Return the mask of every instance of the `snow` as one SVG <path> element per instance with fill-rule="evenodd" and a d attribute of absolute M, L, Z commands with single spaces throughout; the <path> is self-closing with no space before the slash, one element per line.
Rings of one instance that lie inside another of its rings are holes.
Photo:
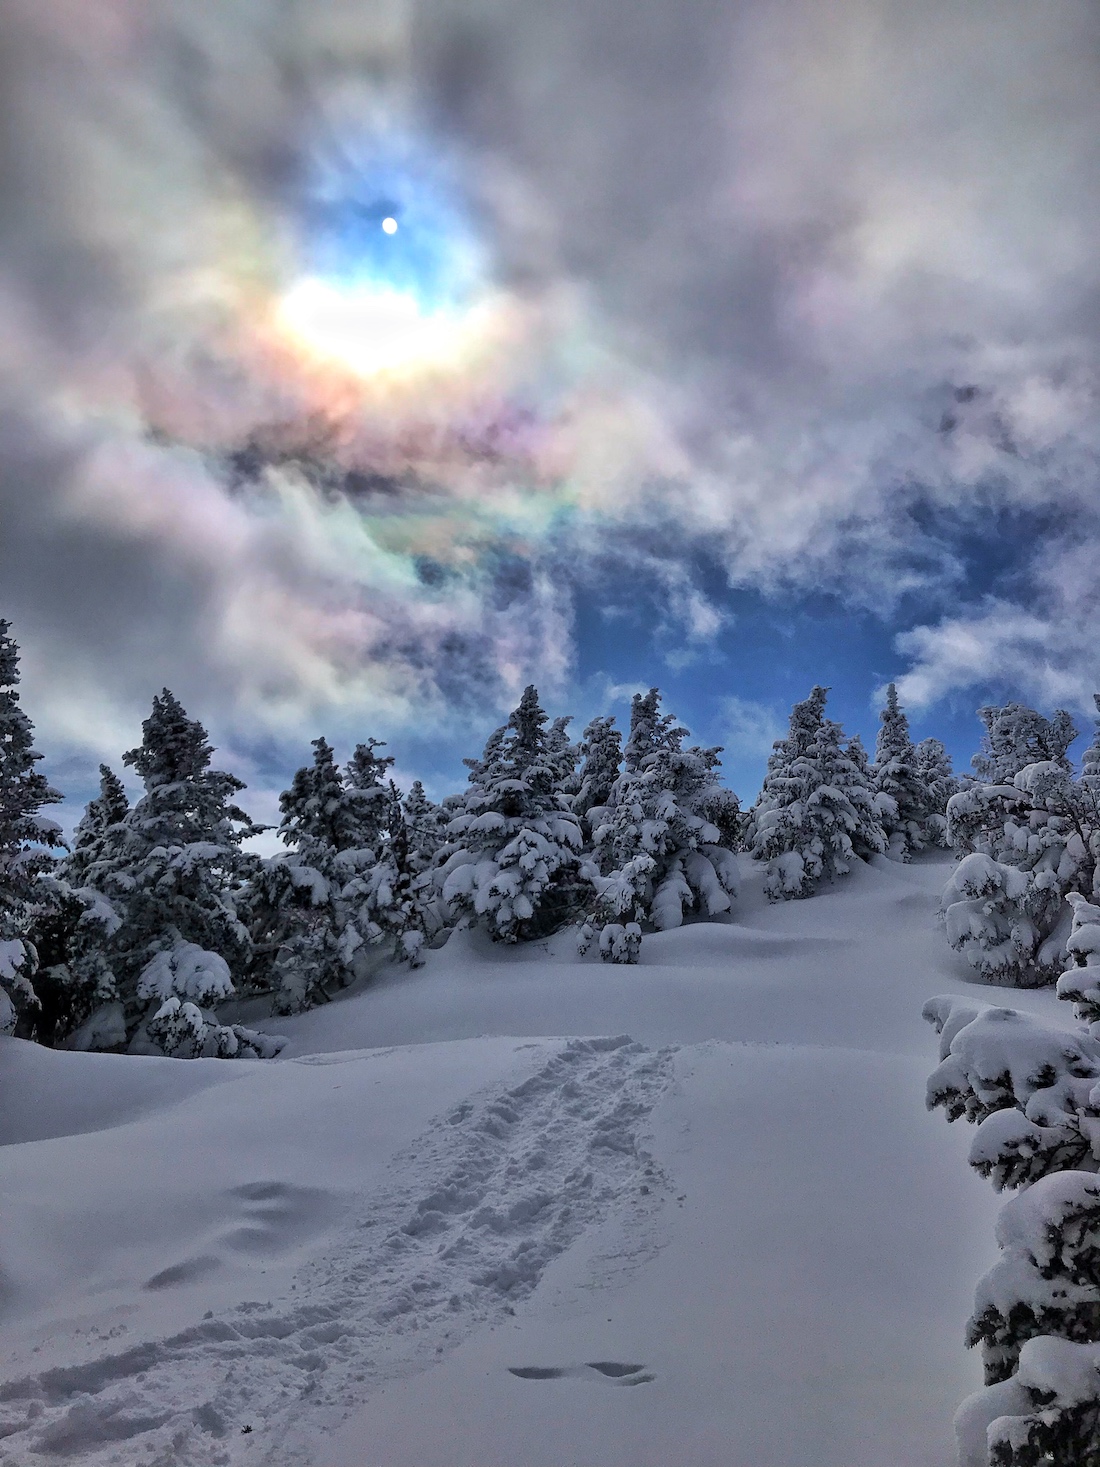
<path fill-rule="evenodd" d="M 19 969 L 25 961 L 26 950 L 21 940 L 0 940 L 0 978 L 10 980 L 14 979 Z"/>
<path fill-rule="evenodd" d="M 960 1343 L 975 1281 L 995 1260 L 996 1195 L 964 1163 L 969 1136 L 923 1108 L 930 1039 L 920 1009 L 932 994 L 999 1000 L 948 947 L 933 918 L 949 864 L 921 856 L 906 867 L 879 859 L 804 902 L 768 906 L 753 868 L 728 923 L 694 924 L 643 938 L 638 967 L 578 956 L 573 934 L 509 949 L 460 932 L 413 974 L 403 971 L 331 1005 L 262 1026 L 290 1037 L 278 1060 L 194 1061 L 50 1051 L 0 1038 L 0 1196 L 0 1459 L 11 1467 L 284 1464 L 338 1467 L 594 1467 L 950 1467 L 953 1412 L 979 1382 L 979 1362 Z M 1052 992 L 1011 990 L 1012 1007 L 1066 1025 Z"/>
<path fill-rule="evenodd" d="M 232 995 L 234 991 L 228 965 L 219 954 L 206 951 L 196 944 L 180 940 L 170 950 L 157 953 L 142 970 L 138 978 L 137 995 L 140 1000 L 147 1002 L 157 999 L 163 1001 L 179 996 L 202 1006 L 209 1006 Z"/>

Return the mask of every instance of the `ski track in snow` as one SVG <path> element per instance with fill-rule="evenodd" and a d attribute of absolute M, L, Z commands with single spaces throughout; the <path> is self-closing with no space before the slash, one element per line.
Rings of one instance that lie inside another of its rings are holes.
<path fill-rule="evenodd" d="M 641 1247 L 644 1219 L 659 1207 L 668 1185 L 643 1144 L 650 1113 L 671 1080 L 672 1048 L 653 1051 L 622 1037 L 570 1041 L 524 1082 L 475 1094 L 436 1122 L 391 1164 L 392 1181 L 369 1200 L 368 1210 L 327 1253 L 298 1272 L 292 1293 L 274 1303 L 248 1302 L 176 1334 L 72 1366 L 49 1369 L 0 1386 L 0 1461 L 15 1466 L 71 1461 L 87 1467 L 225 1467 L 229 1464 L 305 1464 L 317 1452 L 323 1434 L 385 1382 L 435 1361 L 478 1325 L 506 1315 L 535 1288 L 550 1262 L 618 1205 Z M 256 1222 L 295 1203 L 293 1187 L 261 1182 L 248 1184 Z"/>

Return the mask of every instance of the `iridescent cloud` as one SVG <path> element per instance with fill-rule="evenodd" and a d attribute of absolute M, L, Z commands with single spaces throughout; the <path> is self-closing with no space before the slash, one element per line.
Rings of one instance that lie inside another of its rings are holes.
<path fill-rule="evenodd" d="M 983 606 L 966 609 L 966 570 L 954 530 L 1002 507 L 1064 511 L 1093 545 L 1099 359 L 1092 330 L 1096 221 L 1094 16 L 1074 0 L 1012 15 L 980 0 L 921 8 L 879 0 L 714 7 L 654 0 L 622 12 L 614 0 L 470 7 L 462 0 L 397 3 L 140 0 L 12 0 L 0 16 L 0 81 L 12 120 L 0 158 L 0 482 L 6 610 L 20 623 L 45 724 L 100 751 L 164 680 L 233 737 L 303 738 L 327 720 L 411 726 L 497 710 L 531 674 L 558 686 L 570 679 L 572 584 L 648 576 L 693 645 L 723 625 L 724 611 L 697 583 L 700 556 L 736 586 L 829 590 L 890 616 L 902 595 L 922 596 L 924 630 L 904 644 L 913 696 L 934 697 L 972 676 L 959 628 L 984 636 Z M 1020 558 L 1039 589 L 1040 649 L 1068 627 L 1061 540 L 1047 530 Z"/>

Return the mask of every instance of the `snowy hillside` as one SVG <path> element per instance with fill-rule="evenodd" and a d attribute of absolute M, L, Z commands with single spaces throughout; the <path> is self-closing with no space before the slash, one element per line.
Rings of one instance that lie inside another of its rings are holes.
<path fill-rule="evenodd" d="M 419 970 L 271 1027 L 292 1040 L 277 1060 L 228 1063 L 56 1052 L 0 1038 L 0 1196 L 0 1461 L 12 1464 L 306 1464 L 334 1467 L 951 1467 L 953 1410 L 981 1379 L 961 1340 L 975 1281 L 992 1260 L 997 1196 L 964 1165 L 968 1137 L 924 1112 L 924 1084 L 935 1057 L 920 1007 L 930 995 L 953 991 L 998 1000 L 948 948 L 932 917 L 949 858 L 902 866 L 880 859 L 809 901 L 768 906 L 752 873 L 730 924 L 695 925 L 645 938 L 637 968 L 576 959 L 569 934 L 516 951 L 458 933 Z M 1010 1002 L 1062 1021 L 1053 993 L 1012 991 Z"/>

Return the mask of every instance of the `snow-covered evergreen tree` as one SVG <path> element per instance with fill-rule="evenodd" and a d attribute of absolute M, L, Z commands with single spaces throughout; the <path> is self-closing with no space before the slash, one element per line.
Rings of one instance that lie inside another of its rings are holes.
<path fill-rule="evenodd" d="M 940 912 L 950 946 L 963 955 L 988 982 L 1019 984 L 1034 971 L 1033 962 L 1041 940 L 1040 929 L 1030 910 L 1028 876 L 1024 871 L 999 862 L 979 851 L 965 856 L 950 876 L 942 895 Z"/>
<path fill-rule="evenodd" d="M 121 780 L 106 764 L 100 765 L 100 794 L 89 803 L 77 827 L 69 854 L 41 880 L 30 931 L 40 960 L 35 986 L 41 1005 L 35 1017 L 33 1038 L 53 1045 L 84 1025 L 93 1013 L 117 997 L 116 981 L 106 946 L 120 922 L 116 910 L 99 888 L 109 883 L 112 872 L 125 865 L 127 855 L 135 846 L 126 822 L 131 807 Z M 110 1026 L 118 1034 L 119 1021 Z"/>
<path fill-rule="evenodd" d="M 388 811 L 385 816 L 385 835 L 378 859 L 347 885 L 342 896 L 356 915 L 360 929 L 368 931 L 371 941 L 385 935 L 392 939 L 394 956 L 416 967 L 422 965 L 424 945 L 443 927 L 443 917 L 430 860 L 425 858 L 425 837 L 432 833 L 424 818 L 430 808 L 420 787 L 418 797 L 402 801 L 399 789 L 390 781 Z M 419 834 L 412 819 L 422 821 Z"/>
<path fill-rule="evenodd" d="M 269 1058 L 280 1052 L 287 1041 L 237 1025 L 220 1025 L 214 1014 L 214 1007 L 236 993 L 226 961 L 217 954 L 184 940 L 156 953 L 143 970 L 138 984 L 138 999 L 147 1006 L 147 1016 L 139 1035 L 142 1042 L 134 1047 L 139 1052 L 155 1051 L 177 1058 Z"/>
<path fill-rule="evenodd" d="M 1028 1340 L 1022 1347 L 1016 1373 L 1005 1381 L 982 1389 L 963 1403 L 955 1417 L 960 1467 L 1100 1467 L 1100 1343 L 1077 1343 L 1054 1336 L 1041 1336 Z"/>
<path fill-rule="evenodd" d="M 951 995 L 930 999 L 922 1012 L 940 1034 L 940 1064 L 928 1081 L 927 1102 L 930 1109 L 943 1108 L 949 1122 L 962 1117 L 978 1125 L 970 1150 L 969 1163 L 998 1188 L 1026 1186 L 1053 1171 L 1075 1168 L 1095 1171 L 1100 1164 L 1100 1139 L 1093 1120 L 1100 1098 L 1100 1046 L 1086 1034 L 1074 1034 L 1012 1009 L 977 1005 Z"/>
<path fill-rule="evenodd" d="M 409 847 L 409 859 L 416 871 L 425 872 L 431 868 L 446 838 L 446 829 L 450 818 L 443 809 L 428 798 L 421 781 L 415 780 L 402 803 L 402 808 Z"/>
<path fill-rule="evenodd" d="M 1100 793 L 1091 774 L 1075 780 L 1065 752 L 1076 731 L 1067 714 L 1059 712 L 1050 720 L 1018 705 L 980 711 L 988 730 L 983 751 L 974 762 L 983 773 L 998 776 L 998 782 L 974 782 L 953 795 L 947 807 L 947 833 L 959 853 L 979 853 L 1022 874 L 1024 882 L 1014 881 L 1015 925 L 1022 931 L 1030 924 L 1035 939 L 1022 948 L 1015 964 L 1004 967 L 1000 980 L 1025 986 L 1052 981 L 1064 964 L 1070 917 L 1062 899 L 1070 890 L 1089 896 L 1100 895 Z M 1020 759 L 1037 752 L 1050 756 L 1015 767 Z M 977 948 L 971 947 L 970 957 L 980 956 Z"/>
<path fill-rule="evenodd" d="M 455 913 L 485 925 L 494 938 L 509 942 L 555 928 L 572 918 L 586 890 L 580 868 L 581 828 L 560 786 L 563 764 L 562 745 L 546 730 L 547 716 L 539 704 L 537 690 L 530 684 L 506 724 L 491 734 L 480 760 L 466 760 L 470 773 L 469 789 L 455 805 L 439 875 L 443 898 Z"/>
<path fill-rule="evenodd" d="M 979 780 L 988 784 L 1008 784 L 1026 765 L 1053 761 L 1069 771 L 1067 752 L 1078 732 L 1066 710 L 1057 710 L 1049 720 L 1035 710 L 1016 702 L 1002 706 L 989 705 L 978 709 L 978 715 L 986 730 L 979 753 L 974 756 L 972 765 Z"/>
<path fill-rule="evenodd" d="M 143 722 L 143 743 L 123 755 L 123 761 L 141 777 L 145 792 L 123 822 L 138 844 L 138 851 L 127 856 L 123 925 L 113 947 L 122 975 L 129 959 L 159 953 L 181 940 L 218 954 L 242 976 L 250 956 L 248 935 L 237 916 L 235 900 L 255 861 L 241 854 L 241 841 L 258 830 L 249 817 L 234 801 L 245 784 L 234 775 L 210 767 L 213 752 L 202 724 L 189 718 L 179 702 L 167 688 L 154 700 L 150 717 Z M 118 881 L 108 895 L 117 903 L 124 886 Z"/>
<path fill-rule="evenodd" d="M 271 993 L 274 1011 L 289 1015 L 328 1000 L 334 990 L 347 985 L 355 977 L 357 956 L 376 934 L 369 922 L 359 922 L 345 893 L 347 885 L 375 863 L 385 823 L 387 789 L 377 782 L 392 761 L 375 756 L 376 740 L 358 746 L 345 772 L 338 766 L 333 749 L 323 737 L 313 741 L 314 762 L 299 769 L 280 798 L 282 817 L 278 833 L 289 850 L 263 862 L 250 887 L 247 910 L 256 953 L 255 986 Z"/>
<path fill-rule="evenodd" d="M 912 853 L 924 849 L 930 838 L 929 824 L 931 817 L 942 812 L 935 809 L 932 793 L 925 781 L 918 764 L 916 749 L 910 737 L 907 716 L 900 706 L 895 683 L 887 687 L 886 706 L 882 709 L 873 770 L 873 786 L 879 798 L 878 809 L 887 841 L 887 852 L 893 859 L 907 861 Z"/>
<path fill-rule="evenodd" d="M 926 796 L 925 840 L 927 844 L 945 848 L 949 845 L 946 814 L 948 802 L 959 789 L 959 781 L 953 772 L 951 757 L 940 740 L 930 737 L 918 742 L 914 748 L 914 768 Z"/>
<path fill-rule="evenodd" d="M 1059 998 L 1072 1002 L 1077 1019 L 1088 1026 L 1093 1039 L 1100 1040 L 1100 906 L 1090 903 L 1077 892 L 1069 892 L 1066 899 L 1073 913 L 1071 932 L 1066 944 L 1070 967 L 1058 978 L 1057 991 Z"/>
<path fill-rule="evenodd" d="M 997 1186 L 1023 1189 L 1002 1210 L 997 1229 L 1002 1258 L 978 1285 L 967 1340 L 983 1349 L 987 1386 L 964 1402 L 956 1417 L 961 1465 L 973 1467 L 1098 1467 L 1100 1412 L 1100 1076 L 1100 1042 L 1088 1030 L 1073 1034 L 1011 1009 L 977 1006 L 952 995 L 929 1000 L 923 1012 L 940 1033 L 940 1064 L 929 1080 L 928 1105 L 943 1107 L 950 1121 L 963 1115 L 978 1123 L 969 1162 Z M 1100 945 L 1100 909 L 1073 895 L 1075 975 L 1087 972 Z M 1075 978 L 1059 995 L 1075 1003 L 1089 994 L 1092 981 Z"/>
<path fill-rule="evenodd" d="M 141 744 L 123 757 L 144 781 L 144 795 L 123 815 L 113 775 L 103 783 L 99 808 L 86 818 L 86 842 L 74 872 L 82 884 L 68 889 L 85 907 L 69 966 L 78 989 L 94 983 L 108 1000 L 69 1041 L 82 1047 L 121 1047 L 124 1043 L 139 1052 L 160 1052 L 148 1025 L 171 998 L 187 1004 L 195 998 L 194 973 L 204 967 L 244 978 L 251 958 L 251 940 L 236 908 L 257 862 L 241 851 L 241 841 L 258 829 L 234 801 L 244 784 L 233 775 L 210 768 L 212 751 L 202 724 L 189 718 L 177 699 L 166 689 L 154 699 Z M 201 1014 L 212 1045 L 220 1028 L 209 1005 Z M 175 985 L 169 994 L 160 979 L 166 973 Z M 107 810 L 123 817 L 105 825 Z"/>
<path fill-rule="evenodd" d="M 1095 793 L 1100 791 L 1100 716 L 1094 722 L 1094 733 L 1092 742 L 1082 756 L 1081 775 L 1081 783 Z M 1094 693 L 1093 698 L 1098 715 L 1100 714 L 1100 693 Z"/>
<path fill-rule="evenodd" d="M 19 653 L 8 622 L 0 618 L 0 1032 L 12 1032 L 20 1016 L 32 1014 L 40 1005 L 32 983 L 39 957 L 26 932 L 37 877 L 53 864 L 49 851 L 64 846 L 58 825 L 40 814 L 42 808 L 63 798 L 35 767 L 42 757 L 34 748 L 33 726 L 18 702 Z"/>
<path fill-rule="evenodd" d="M 280 838 L 306 858 L 328 859 L 328 854 L 372 846 L 377 836 L 378 820 L 374 807 L 380 802 L 373 796 L 365 803 L 358 798 L 358 787 L 346 780 L 335 759 L 334 749 L 321 737 L 312 742 L 314 757 L 312 765 L 303 766 L 295 772 L 289 788 L 280 795 Z M 360 744 L 359 751 L 369 747 Z"/>
<path fill-rule="evenodd" d="M 688 733 L 673 716 L 661 712 L 658 689 L 634 696 L 623 770 L 613 784 L 605 805 L 592 805 L 588 811 L 599 874 L 593 879 L 598 895 L 582 938 L 582 948 L 599 932 L 601 957 L 610 962 L 636 962 L 643 926 L 662 930 L 681 925 L 686 912 L 714 916 L 728 911 L 738 889 L 738 868 L 733 848 L 740 830 L 740 811 L 736 796 L 717 781 L 720 748 L 682 747 Z M 598 760 L 608 761 L 616 746 L 612 731 L 606 722 L 594 734 Z"/>
<path fill-rule="evenodd" d="M 774 745 L 763 787 L 751 818 L 751 847 L 755 857 L 766 862 L 765 891 L 772 901 L 811 895 L 820 881 L 849 873 L 854 860 L 884 851 L 886 844 L 874 792 L 857 752 L 856 757 L 842 745 L 843 734 L 840 725 L 824 717 L 828 689 L 818 686 L 792 710 L 788 736 Z"/>
<path fill-rule="evenodd" d="M 585 727 L 578 750 L 580 761 L 578 788 L 571 801 L 574 811 L 583 818 L 594 809 L 601 809 L 608 804 L 612 791 L 619 776 L 623 756 L 621 736 L 613 716 L 597 716 Z"/>
<path fill-rule="evenodd" d="M 863 861 L 884 853 L 886 840 L 885 819 L 887 814 L 893 815 L 895 807 L 890 797 L 877 791 L 874 770 L 860 735 L 856 733 L 842 744 L 843 752 L 854 767 L 854 782 L 859 787 L 867 786 L 871 793 L 871 803 L 865 806 L 857 799 L 857 808 L 862 811 L 862 816 L 851 834 L 853 854 Z"/>
<path fill-rule="evenodd" d="M 547 754 L 559 792 L 568 795 L 575 793 L 577 765 L 580 757 L 580 748 L 570 740 L 568 726 L 573 720 L 572 715 L 564 715 L 554 719 L 547 733 Z"/>
<path fill-rule="evenodd" d="M 982 1347 L 986 1385 L 1007 1379 L 1017 1368 L 1020 1351 L 1026 1341 L 1042 1334 L 1078 1341 L 1100 1342 L 1100 1180 L 1094 1171 L 1064 1170 L 1046 1175 L 1004 1205 L 995 1230 L 1002 1257 L 977 1285 L 973 1314 L 967 1326 L 967 1345 Z"/>
<path fill-rule="evenodd" d="M 384 831 L 389 810 L 389 789 L 390 771 L 395 761 L 392 756 L 381 756 L 375 753 L 376 749 L 385 747 L 385 742 L 372 738 L 356 746 L 344 769 L 344 777 L 347 790 L 353 794 L 353 799 L 358 810 L 359 831 L 353 847 L 362 850 L 372 849 L 377 851 Z"/>
<path fill-rule="evenodd" d="M 100 794 L 87 805 L 84 815 L 76 827 L 69 855 L 65 858 L 64 875 L 69 884 L 75 887 L 83 885 L 84 876 L 92 872 L 102 860 L 109 859 L 122 837 L 123 823 L 130 810 L 129 800 L 121 780 L 107 764 L 100 764 Z"/>

